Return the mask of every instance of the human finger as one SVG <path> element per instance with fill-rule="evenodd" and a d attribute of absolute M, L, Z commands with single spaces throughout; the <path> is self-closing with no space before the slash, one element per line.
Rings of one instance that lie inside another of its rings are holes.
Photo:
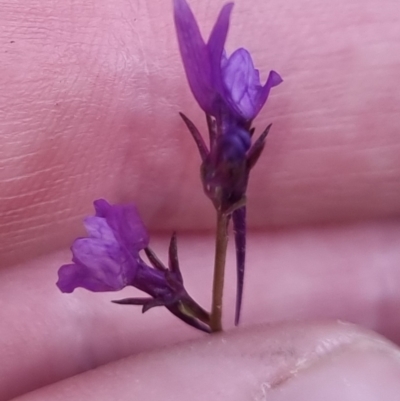
<path fill-rule="evenodd" d="M 2 323 L 0 379 L 0 400 L 37 388 L 120 358 L 199 337 L 203 335 L 184 325 L 162 308 L 156 308 L 143 315 L 138 308 L 112 304 L 110 300 L 133 296 L 132 290 L 127 289 L 120 293 L 92 293 L 79 289 L 71 294 L 61 294 L 55 286 L 57 268 L 69 260 L 70 252 L 66 251 L 0 271 L 0 319 Z M 350 321 L 371 328 L 400 344 L 400 298 L 398 293 L 400 253 L 398 224 L 387 222 L 356 225 L 347 227 L 287 230 L 249 235 L 249 255 L 242 318 L 242 326 L 250 326 L 264 322 L 276 322 L 285 320 L 338 319 Z M 178 237 L 181 266 L 188 292 L 205 307 L 209 305 L 208 293 L 211 287 L 213 238 L 209 236 Z M 233 265 L 233 250 L 231 246 L 227 267 L 225 302 L 224 306 L 225 328 L 229 331 L 233 326 L 233 311 L 235 291 L 235 272 L 229 267 Z M 162 259 L 163 249 L 167 252 L 168 238 L 156 238 L 150 243 Z"/>
<path fill-rule="evenodd" d="M 99 401 L 112 399 L 125 400 L 137 399 L 156 400 L 198 400 L 211 399 L 220 401 L 249 399 L 279 401 L 308 400 L 333 400 L 354 401 L 397 400 L 400 389 L 400 353 L 398 348 L 379 337 L 345 324 L 289 324 L 274 326 L 264 326 L 222 334 L 198 341 L 186 343 L 159 351 L 130 357 L 44 388 L 22 397 L 18 401 L 75 400 L 86 400 L 94 398 Z"/>

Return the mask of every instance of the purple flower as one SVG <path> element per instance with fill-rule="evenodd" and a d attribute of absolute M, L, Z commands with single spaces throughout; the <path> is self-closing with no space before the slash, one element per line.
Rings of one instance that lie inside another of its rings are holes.
<path fill-rule="evenodd" d="M 251 56 L 247 50 L 242 48 L 235 51 L 230 57 L 226 57 L 224 48 L 229 26 L 230 15 L 233 7 L 233 3 L 226 4 L 221 10 L 207 43 L 203 39 L 194 16 L 185 0 L 174 0 L 174 13 L 176 29 L 180 50 L 188 81 L 193 94 L 202 109 L 208 114 L 220 119 L 226 114 L 239 120 L 250 121 L 254 119 L 265 103 L 272 87 L 276 86 L 283 81 L 277 72 L 271 71 L 265 84 L 261 84 L 258 70 L 254 68 Z"/>
<path fill-rule="evenodd" d="M 125 304 L 143 305 L 143 313 L 154 306 L 164 306 L 183 321 L 203 331 L 209 331 L 207 324 L 209 318 L 208 314 L 189 296 L 184 287 L 177 256 L 176 235 L 172 236 L 169 253 L 169 268 L 166 268 L 149 247 L 149 236 L 134 205 L 111 205 L 106 201 L 101 199 L 94 202 L 95 216 L 86 218 L 84 222 L 89 237 L 75 239 L 71 248 L 73 255 L 73 263 L 61 266 L 58 273 L 59 278 L 57 285 L 62 292 L 70 293 L 78 286 L 94 292 L 117 291 L 131 285 L 151 296 L 144 298 L 130 298 L 113 302 Z M 143 249 L 153 267 L 148 266 L 142 259 L 139 253 Z"/>
<path fill-rule="evenodd" d="M 57 285 L 62 292 L 71 292 L 78 287 L 82 287 L 94 292 L 117 291 L 133 283 L 140 264 L 139 251 L 147 247 L 149 240 L 148 235 L 136 209 L 133 205 L 122 206 L 118 205 L 112 206 L 105 200 L 101 199 L 94 202 L 95 216 L 86 218 L 84 224 L 89 237 L 76 239 L 71 248 L 73 255 L 73 264 L 63 265 L 59 271 L 59 278 Z"/>
<path fill-rule="evenodd" d="M 203 39 L 194 15 L 185 0 L 174 0 L 174 17 L 179 46 L 189 85 L 196 100 L 207 115 L 210 142 L 209 149 L 202 136 L 192 122 L 185 116 L 181 114 L 198 147 L 203 162 L 201 170 L 204 190 L 219 211 L 233 210 L 237 204 L 243 203 L 247 187 L 249 172 L 261 154 L 269 126 L 252 147 L 251 142 L 254 130 L 251 126 L 253 120 L 266 102 L 271 88 L 282 82 L 281 76 L 272 70 L 265 84 L 261 85 L 258 70 L 254 68 L 252 59 L 248 51 L 242 48 L 237 50 L 228 58 L 225 54 L 224 47 L 227 36 L 233 3 L 226 4 L 222 9 L 213 28 L 207 43 Z"/>
<path fill-rule="evenodd" d="M 204 191 L 220 213 L 232 214 L 235 237 L 237 266 L 237 295 L 235 324 L 239 322 L 243 288 L 245 261 L 246 235 L 246 216 L 245 197 L 250 171 L 255 165 L 265 146 L 265 140 L 271 126 L 267 127 L 255 142 L 251 145 L 253 133 L 252 122 L 266 102 L 271 89 L 282 82 L 280 75 L 274 71 L 270 72 L 265 85 L 261 84 L 259 72 L 254 66 L 251 56 L 246 49 L 240 48 L 227 57 L 224 48 L 229 26 L 230 16 L 234 3 L 227 3 L 222 9 L 213 28 L 207 43 L 203 39 L 194 16 L 185 0 L 174 0 L 174 18 L 180 51 L 189 85 L 196 100 L 206 114 L 208 126 L 210 144 L 208 148 L 202 136 L 193 123 L 182 112 L 181 115 L 195 141 L 202 159 L 201 174 Z"/>

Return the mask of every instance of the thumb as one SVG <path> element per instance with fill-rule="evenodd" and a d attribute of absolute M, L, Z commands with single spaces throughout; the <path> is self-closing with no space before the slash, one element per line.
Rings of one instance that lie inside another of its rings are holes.
<path fill-rule="evenodd" d="M 398 400 L 400 389 L 400 351 L 395 346 L 379 336 L 348 324 L 340 323 L 297 324 L 291 323 L 273 326 L 263 326 L 211 336 L 196 342 L 189 342 L 155 352 L 130 357 L 104 366 L 41 389 L 19 398 L 20 401 L 87 400 L 163 400 L 167 401 L 240 400 L 272 401 L 353 400 Z"/>

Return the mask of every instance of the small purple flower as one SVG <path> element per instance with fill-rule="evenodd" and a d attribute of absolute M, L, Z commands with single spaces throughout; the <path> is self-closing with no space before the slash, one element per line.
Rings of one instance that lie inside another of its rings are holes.
<path fill-rule="evenodd" d="M 61 266 L 58 273 L 59 278 L 57 285 L 62 292 L 70 293 L 78 286 L 94 292 L 117 291 L 129 286 L 133 286 L 151 296 L 146 298 L 130 298 L 113 302 L 123 304 L 143 305 L 143 313 L 154 306 L 164 306 L 183 321 L 203 331 L 209 331 L 207 324 L 209 317 L 207 313 L 189 296 L 184 287 L 177 256 L 176 235 L 172 236 L 169 253 L 169 268 L 166 268 L 149 247 L 149 237 L 141 219 L 134 205 L 111 205 L 106 201 L 101 199 L 94 202 L 95 216 L 86 218 L 84 222 L 88 237 L 76 239 L 71 248 L 73 255 L 73 263 Z M 148 266 L 142 259 L 139 253 L 143 249 L 153 267 Z"/>
<path fill-rule="evenodd" d="M 118 205 L 112 206 L 106 201 L 101 199 L 94 202 L 95 216 L 86 218 L 84 224 L 88 234 L 88 238 L 79 238 L 75 240 L 71 248 L 73 255 L 73 264 L 64 265 L 60 268 L 58 286 L 62 292 L 71 292 L 78 287 L 82 287 L 94 292 L 117 291 L 133 283 L 140 264 L 139 251 L 147 247 L 149 240 L 148 235 L 135 207 L 131 205 L 124 206 Z"/>
<path fill-rule="evenodd" d="M 258 70 L 254 68 L 253 62 L 250 53 L 244 48 L 237 49 L 230 57 L 226 56 L 224 48 L 229 26 L 230 15 L 233 7 L 233 3 L 226 4 L 221 10 L 207 43 L 203 39 L 194 16 L 185 0 L 174 0 L 174 12 L 177 35 L 181 54 L 188 81 L 193 94 L 202 109 L 208 114 L 221 119 L 225 113 L 231 117 L 247 122 L 253 120 L 266 102 L 271 88 L 283 82 L 278 73 L 271 71 L 265 84 L 261 84 Z"/>
<path fill-rule="evenodd" d="M 207 114 L 210 142 L 209 150 L 201 135 L 192 122 L 185 116 L 181 114 L 197 144 L 203 162 L 201 170 L 204 190 L 219 211 L 233 210 L 238 204 L 243 203 L 248 181 L 248 175 L 261 153 L 269 126 L 251 148 L 251 141 L 254 130 L 251 126 L 253 120 L 266 102 L 271 88 L 283 81 L 277 72 L 271 71 L 265 84 L 261 85 L 258 70 L 254 68 L 252 59 L 248 51 L 242 48 L 235 51 L 230 57 L 226 56 L 224 48 L 228 32 L 230 16 L 234 3 L 227 3 L 222 9 L 213 28 L 207 43 L 203 39 L 194 15 L 185 0 L 174 0 L 174 17 L 179 46 L 188 81 L 193 94 L 200 106 Z"/>
<path fill-rule="evenodd" d="M 254 66 L 250 53 L 245 48 L 240 48 L 227 57 L 224 48 L 228 32 L 230 16 L 234 3 L 227 3 L 220 12 L 207 43 L 202 38 L 197 22 L 186 0 L 174 0 L 174 18 L 181 56 L 190 88 L 197 102 L 206 114 L 208 126 L 210 144 L 208 148 L 202 136 L 195 126 L 185 115 L 181 115 L 195 141 L 202 159 L 201 174 L 204 191 L 211 200 L 218 212 L 232 215 L 235 237 L 237 264 L 237 297 L 235 323 L 239 322 L 244 277 L 246 234 L 246 216 L 245 197 L 250 171 L 255 165 L 265 146 L 265 140 L 271 126 L 270 124 L 251 146 L 253 133 L 252 122 L 266 102 L 271 89 L 281 83 L 282 79 L 277 72 L 271 71 L 264 85 L 261 84 L 259 72 Z"/>

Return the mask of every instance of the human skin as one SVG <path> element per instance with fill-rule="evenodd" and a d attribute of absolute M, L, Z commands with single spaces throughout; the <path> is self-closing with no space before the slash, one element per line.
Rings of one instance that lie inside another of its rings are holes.
<path fill-rule="evenodd" d="M 183 111 L 205 131 L 204 117 L 192 97 L 184 77 L 172 23 L 172 11 L 170 1 L 101 0 L 81 2 L 40 0 L 0 2 L 0 36 L 3 50 L 0 66 L 0 305 L 0 401 L 37 389 L 36 393 L 24 395 L 23 400 L 145 399 L 282 400 L 316 399 L 367 400 L 398 400 L 400 369 L 397 345 L 400 341 L 400 167 L 397 105 L 400 100 L 400 28 L 397 20 L 397 1 L 383 0 L 319 2 L 315 0 L 236 1 L 227 51 L 243 45 L 251 51 L 264 79 L 271 68 L 280 72 L 285 82 L 273 90 L 267 105 L 255 123 L 258 132 L 270 122 L 274 122 L 264 154 L 252 173 L 248 194 L 249 218 L 248 257 L 241 329 L 233 329 L 234 275 L 232 249 L 228 261 L 225 315 L 226 333 L 210 338 L 185 326 L 161 308 L 142 315 L 138 309 L 109 303 L 132 293 L 95 294 L 78 290 L 71 295 L 61 294 L 55 286 L 57 268 L 70 260 L 69 243 L 83 233 L 81 219 L 92 212 L 92 200 L 101 197 L 113 202 L 135 201 L 152 235 L 152 247 L 165 259 L 169 233 L 177 229 L 181 262 L 188 290 L 205 306 L 209 304 L 213 242 L 214 211 L 200 189 L 197 151 L 176 112 Z M 191 1 L 204 33 L 209 31 L 222 2 Z M 339 318 L 373 330 L 393 341 L 389 342 L 365 329 L 337 322 Z"/>

